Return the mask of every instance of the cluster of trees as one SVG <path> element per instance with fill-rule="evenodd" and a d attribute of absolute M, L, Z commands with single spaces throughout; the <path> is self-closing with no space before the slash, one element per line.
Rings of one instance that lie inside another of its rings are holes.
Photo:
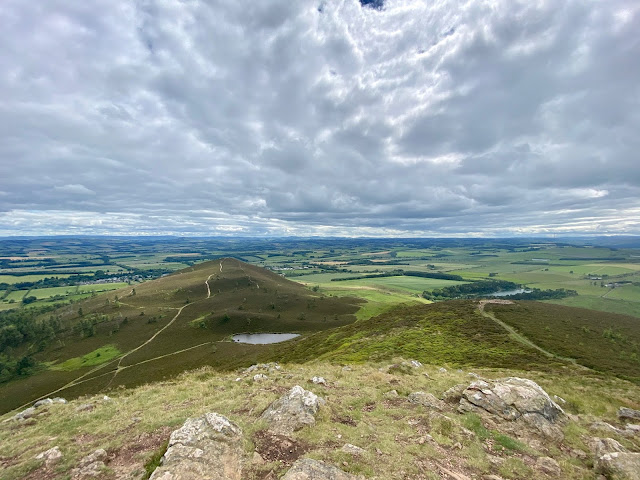
<path fill-rule="evenodd" d="M 465 284 L 453 285 L 430 291 L 424 291 L 422 296 L 427 299 L 432 300 L 440 300 L 456 298 L 470 298 L 480 296 L 484 296 L 492 294 L 496 292 L 516 289 L 522 286 L 513 282 L 501 280 L 483 280 Z"/>
<path fill-rule="evenodd" d="M 0 312 L 0 382 L 5 382 L 14 378 L 31 374 L 37 367 L 37 363 L 31 355 L 35 351 L 42 351 L 62 330 L 60 317 L 51 316 L 46 320 L 37 320 L 38 316 L 50 309 L 50 307 L 45 307 L 38 309 L 12 310 Z"/>
<path fill-rule="evenodd" d="M 370 278 L 377 278 L 397 276 L 410 276 L 417 277 L 438 279 L 458 281 L 462 281 L 464 280 L 461 276 L 439 272 L 429 272 L 411 271 L 395 270 L 391 272 L 371 274 L 366 274 L 357 276 L 331 279 L 331 281 L 339 281 L 356 280 Z"/>

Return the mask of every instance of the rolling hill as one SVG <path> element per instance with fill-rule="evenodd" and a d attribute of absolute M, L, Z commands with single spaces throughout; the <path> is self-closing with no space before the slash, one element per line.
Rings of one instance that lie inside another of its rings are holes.
<path fill-rule="evenodd" d="M 44 315 L 59 319 L 62 331 L 40 351 L 32 354 L 41 367 L 39 371 L 30 377 L 0 384 L 0 413 L 50 394 L 63 394 L 70 397 L 120 386 L 131 386 L 159 380 L 193 368 L 208 365 L 226 369 L 249 363 L 260 354 L 268 356 L 273 347 L 235 343 L 230 339 L 233 334 L 249 332 L 290 332 L 304 334 L 352 323 L 360 301 L 356 299 L 325 297 L 269 271 L 229 258 L 199 264 L 158 279 L 84 300 Z M 32 353 L 34 345 L 25 344 L 20 347 L 24 353 Z"/>

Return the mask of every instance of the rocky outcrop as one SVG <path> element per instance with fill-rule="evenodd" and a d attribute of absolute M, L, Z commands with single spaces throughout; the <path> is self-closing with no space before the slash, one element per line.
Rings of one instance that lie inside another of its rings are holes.
<path fill-rule="evenodd" d="M 61 459 L 63 455 L 58 446 L 56 446 L 43 452 L 35 456 L 35 459 L 40 460 L 44 460 L 45 466 L 50 466 L 56 463 Z"/>
<path fill-rule="evenodd" d="M 433 394 L 427 393 L 422 391 L 418 391 L 409 394 L 408 398 L 409 402 L 423 406 L 429 409 L 434 409 L 439 411 L 443 410 L 445 406 L 443 402 L 435 397 Z"/>
<path fill-rule="evenodd" d="M 324 400 L 313 393 L 304 389 L 299 386 L 294 386 L 289 392 L 271 404 L 265 411 L 260 418 L 267 421 L 269 425 L 268 430 L 277 434 L 288 435 L 304 427 L 315 423 L 315 417 L 321 405 L 324 404 Z"/>
<path fill-rule="evenodd" d="M 241 480 L 242 446 L 242 431 L 238 426 L 225 417 L 216 413 L 208 413 L 201 417 L 193 419 L 187 419 L 182 427 L 171 434 L 167 450 L 162 459 L 161 466 L 156 469 L 150 478 L 154 480 L 194 480 L 198 479 L 221 480 Z"/>
<path fill-rule="evenodd" d="M 624 407 L 620 407 L 618 413 L 618 417 L 622 420 L 640 420 L 640 411 Z"/>
<path fill-rule="evenodd" d="M 590 447 L 593 452 L 595 456 L 596 460 L 604 455 L 609 453 L 622 452 L 622 453 L 627 452 L 627 449 L 617 441 L 611 438 L 593 438 L 590 443 Z"/>
<path fill-rule="evenodd" d="M 444 402 L 448 403 L 453 404 L 459 403 L 460 400 L 464 391 L 467 387 L 467 384 L 457 384 L 447 390 L 442 394 L 441 398 Z"/>
<path fill-rule="evenodd" d="M 104 462 L 107 458 L 107 452 L 103 449 L 97 449 L 97 450 L 83 458 L 80 462 L 78 466 L 71 471 L 71 478 L 76 480 L 98 477 L 106 466 Z"/>
<path fill-rule="evenodd" d="M 596 462 L 595 468 L 597 473 L 601 473 L 609 480 L 640 480 L 640 453 L 617 452 L 608 453 L 600 457 Z"/>
<path fill-rule="evenodd" d="M 515 377 L 508 378 L 491 381 L 478 380 L 473 382 L 463 391 L 459 406 L 459 411 L 487 412 L 503 419 L 511 421 L 523 421 L 529 426 L 545 436 L 557 440 L 561 440 L 563 436 L 558 424 L 566 421 L 568 417 L 560 406 L 556 404 L 540 386 L 531 380 Z"/>
<path fill-rule="evenodd" d="M 335 467 L 320 461 L 305 458 L 296 461 L 288 472 L 284 476 L 281 480 L 360 480 L 362 477 L 351 475 Z"/>

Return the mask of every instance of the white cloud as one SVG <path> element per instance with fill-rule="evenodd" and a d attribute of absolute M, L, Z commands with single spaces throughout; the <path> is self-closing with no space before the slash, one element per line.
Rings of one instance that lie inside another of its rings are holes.
<path fill-rule="evenodd" d="M 386 0 L 384 9 L 362 8 L 358 0 L 239 2 L 232 0 L 178 2 L 103 0 L 89 3 L 3 1 L 0 5 L 2 53 L 0 60 L 0 192 L 0 230 L 3 234 L 87 232 L 210 234 L 238 231 L 248 234 L 422 235 L 487 234 L 608 231 L 640 234 L 638 222 L 619 214 L 640 208 L 640 169 L 636 168 L 640 141 L 640 48 L 637 42 L 640 8 L 630 0 L 586 4 L 577 0 L 522 2 L 503 1 L 485 2 Z"/>

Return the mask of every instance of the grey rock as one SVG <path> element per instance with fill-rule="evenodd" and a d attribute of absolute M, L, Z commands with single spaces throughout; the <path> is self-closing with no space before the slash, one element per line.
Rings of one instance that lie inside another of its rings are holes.
<path fill-rule="evenodd" d="M 557 461 L 549 457 L 541 457 L 536 460 L 536 466 L 539 470 L 548 475 L 556 476 L 560 475 L 562 471 Z"/>
<path fill-rule="evenodd" d="M 596 462 L 595 469 L 597 473 L 604 474 L 609 480 L 640 480 L 640 453 L 616 452 L 608 453 L 600 457 Z"/>
<path fill-rule="evenodd" d="M 352 455 L 357 456 L 363 455 L 367 452 L 366 451 L 360 447 L 354 445 L 349 443 L 346 443 L 341 449 L 341 451 Z"/>
<path fill-rule="evenodd" d="M 61 397 L 56 397 L 52 399 L 53 403 L 67 404 L 68 403 L 66 399 Z"/>
<path fill-rule="evenodd" d="M 624 407 L 620 407 L 618 413 L 618 417 L 623 420 L 640 420 L 640 411 Z"/>
<path fill-rule="evenodd" d="M 464 391 L 468 386 L 465 384 L 457 384 L 447 390 L 442 394 L 441 398 L 444 402 L 449 403 L 454 403 L 452 404 L 458 403 L 462 397 Z"/>
<path fill-rule="evenodd" d="M 268 372 L 277 371 L 281 370 L 281 366 L 276 362 L 272 362 L 268 363 L 260 364 L 255 364 L 249 367 L 243 371 L 243 374 L 247 374 L 255 372 L 261 370 Z"/>
<path fill-rule="evenodd" d="M 82 404 L 76 408 L 76 412 L 80 412 L 91 411 L 95 408 L 95 405 L 93 404 Z"/>
<path fill-rule="evenodd" d="M 290 391 L 271 404 L 261 416 L 261 419 L 266 420 L 269 425 L 268 429 L 272 432 L 277 434 L 288 435 L 298 430 L 307 425 L 311 425 L 315 423 L 315 417 L 321 405 L 324 404 L 324 400 L 299 386 L 294 386 Z"/>
<path fill-rule="evenodd" d="M 410 360 L 409 363 L 413 368 L 419 368 L 423 366 L 424 365 L 420 362 L 416 360 Z"/>
<path fill-rule="evenodd" d="M 394 389 L 384 393 L 383 396 L 386 398 L 395 398 L 399 396 L 398 392 Z"/>
<path fill-rule="evenodd" d="M 47 398 L 36 401 L 33 406 L 33 407 L 38 408 L 42 406 L 53 404 L 53 400 L 50 398 Z"/>
<path fill-rule="evenodd" d="M 639 435 L 640 433 L 640 425 L 632 424 L 627 424 L 625 427 L 625 431 L 633 435 Z"/>
<path fill-rule="evenodd" d="M 95 477 L 99 476 L 106 467 L 104 462 L 107 458 L 107 452 L 103 449 L 97 449 L 97 450 L 83 458 L 80 462 L 77 468 L 72 469 L 71 474 L 72 479 L 82 479 Z"/>
<path fill-rule="evenodd" d="M 253 376 L 253 381 L 256 382 L 264 381 L 268 379 L 269 378 L 265 375 L 261 373 L 260 373 Z"/>
<path fill-rule="evenodd" d="M 627 452 L 627 449 L 617 441 L 611 438 L 596 438 L 591 439 L 589 446 L 593 452 L 596 459 L 597 459 L 606 454 L 618 452 L 619 453 L 623 453 Z"/>
<path fill-rule="evenodd" d="M 20 412 L 12 417 L 15 420 L 21 421 L 26 420 L 32 417 L 36 414 L 36 408 L 34 407 L 30 407 Z"/>
<path fill-rule="evenodd" d="M 320 461 L 305 458 L 297 460 L 281 480 L 356 480 L 362 477 L 349 474 L 333 466 Z"/>
<path fill-rule="evenodd" d="M 444 403 L 433 395 L 429 393 L 420 391 L 409 394 L 408 399 L 411 403 L 421 405 L 427 408 L 438 410 L 440 411 L 444 409 Z"/>
<path fill-rule="evenodd" d="M 326 386 L 327 384 L 326 380 L 323 377 L 319 376 L 314 376 L 313 378 L 312 376 L 311 382 L 315 384 L 318 384 Z"/>
<path fill-rule="evenodd" d="M 194 480 L 198 479 L 223 480 L 240 480 L 242 476 L 241 468 L 242 464 L 242 431 L 238 426 L 225 417 L 216 413 L 208 413 L 201 417 L 187 419 L 182 427 L 171 434 L 167 450 L 161 461 L 161 466 L 156 469 L 151 476 L 149 480 Z"/>
<path fill-rule="evenodd" d="M 45 465 L 49 466 L 54 464 L 58 462 L 62 457 L 62 453 L 57 445 L 54 447 L 39 454 L 35 456 L 35 459 L 40 460 L 44 460 Z"/>
<path fill-rule="evenodd" d="M 441 367 L 437 370 L 441 373 L 447 373 L 447 369 L 443 367 Z"/>
<path fill-rule="evenodd" d="M 549 396 L 539 385 L 528 379 L 513 377 L 489 381 L 478 380 L 471 383 L 463 392 L 458 411 L 484 411 L 509 421 L 521 420 L 545 436 L 560 441 L 564 436 L 556 424 L 566 422 L 568 418 L 565 412 Z"/>

